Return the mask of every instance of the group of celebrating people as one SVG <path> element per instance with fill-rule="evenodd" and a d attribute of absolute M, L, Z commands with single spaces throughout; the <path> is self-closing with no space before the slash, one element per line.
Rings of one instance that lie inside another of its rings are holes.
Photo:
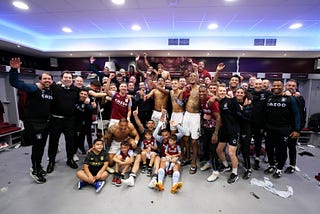
<path fill-rule="evenodd" d="M 272 178 L 280 178 L 283 172 L 294 173 L 296 162 L 296 145 L 299 134 L 305 123 L 305 102 L 297 88 L 297 82 L 292 79 L 285 83 L 281 80 L 274 80 L 272 84 L 268 81 L 252 76 L 247 83 L 240 75 L 233 75 L 227 84 L 219 81 L 219 74 L 225 67 L 224 63 L 219 63 L 213 76 L 206 70 L 204 60 L 196 63 L 189 59 L 191 69 L 183 71 L 181 77 L 173 79 L 162 63 L 158 63 L 157 68 L 151 67 L 145 53 L 143 60 L 147 68 L 146 72 L 139 68 L 140 55 L 136 56 L 136 64 L 129 65 L 128 71 L 122 69 L 118 72 L 112 71 L 107 67 L 101 72 L 96 69 L 95 59 L 91 56 L 89 68 L 97 78 L 85 86 L 82 77 L 73 78 L 72 72 L 62 71 L 60 82 L 54 82 L 51 74 L 47 72 L 40 74 L 38 83 L 28 84 L 19 79 L 18 70 L 21 64 L 20 58 L 11 58 L 10 85 L 28 93 L 25 110 L 24 127 L 24 139 L 32 143 L 31 167 L 30 175 L 38 183 L 46 183 L 46 173 L 51 173 L 56 169 L 55 161 L 61 133 L 65 136 L 67 159 L 66 165 L 74 169 L 78 168 L 78 151 L 85 155 L 83 168 L 76 173 L 79 189 L 87 185 L 93 185 L 98 193 L 102 189 L 109 174 L 113 174 L 112 184 L 119 187 L 122 183 L 133 187 L 138 171 L 152 178 L 147 186 L 163 192 L 164 188 L 163 182 L 166 175 L 173 177 L 171 193 L 177 193 L 182 187 L 180 172 L 181 167 L 189 165 L 189 174 L 197 173 L 199 163 L 201 171 L 212 169 L 207 181 L 212 182 L 218 179 L 220 173 L 231 172 L 227 181 L 230 185 L 239 179 L 238 170 L 239 165 L 238 156 L 242 156 L 244 172 L 241 178 L 249 179 L 253 173 L 252 168 L 259 171 L 262 146 L 264 141 L 269 166 L 263 172 L 267 174 L 272 174 Z M 95 141 L 92 138 L 92 115 L 98 116 L 100 123 Z M 46 171 L 42 167 L 42 158 L 48 135 L 49 139 L 48 156 L 49 160 Z M 250 151 L 254 141 L 254 162 L 251 168 Z M 284 170 L 289 152 L 289 165 Z M 88 147 L 84 146 L 86 136 Z"/>

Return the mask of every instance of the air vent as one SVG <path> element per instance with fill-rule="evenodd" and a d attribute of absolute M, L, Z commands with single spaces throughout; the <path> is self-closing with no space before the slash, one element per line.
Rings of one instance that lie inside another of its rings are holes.
<path fill-rule="evenodd" d="M 278 39 L 266 39 L 265 44 L 267 46 L 276 46 L 277 40 Z"/>
<path fill-rule="evenodd" d="M 265 44 L 265 39 L 254 39 L 254 46 L 264 46 Z"/>
<path fill-rule="evenodd" d="M 276 46 L 277 40 L 278 39 L 262 39 L 258 38 L 260 39 L 254 39 L 254 46 Z"/>
<path fill-rule="evenodd" d="M 179 45 L 189 45 L 189 41 L 191 41 L 187 38 L 182 38 L 180 39 L 179 40 Z"/>
<path fill-rule="evenodd" d="M 178 45 L 179 43 L 179 39 L 175 38 L 169 38 L 168 41 L 168 45 Z"/>
<path fill-rule="evenodd" d="M 169 38 L 168 41 L 168 45 L 189 45 L 190 43 L 190 39 L 188 38 L 178 38 L 180 39 L 176 38 Z"/>

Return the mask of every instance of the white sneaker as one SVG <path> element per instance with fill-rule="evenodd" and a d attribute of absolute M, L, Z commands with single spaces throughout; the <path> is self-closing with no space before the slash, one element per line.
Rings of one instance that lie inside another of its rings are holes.
<path fill-rule="evenodd" d="M 125 179 L 121 179 L 121 182 L 127 185 L 128 186 L 132 187 L 133 185 L 134 187 L 134 177 L 133 176 L 129 176 L 129 178 Z"/>
<path fill-rule="evenodd" d="M 205 171 L 211 168 L 211 164 L 207 162 L 200 168 L 201 171 Z"/>
<path fill-rule="evenodd" d="M 79 157 L 75 154 L 73 155 L 73 159 L 75 162 L 79 161 Z"/>
<path fill-rule="evenodd" d="M 151 181 L 149 182 L 148 187 L 152 189 L 154 188 L 157 182 L 157 178 L 156 177 L 152 177 Z"/>
<path fill-rule="evenodd" d="M 213 172 L 207 179 L 208 182 L 213 182 L 218 179 L 219 175 L 219 173 Z"/>

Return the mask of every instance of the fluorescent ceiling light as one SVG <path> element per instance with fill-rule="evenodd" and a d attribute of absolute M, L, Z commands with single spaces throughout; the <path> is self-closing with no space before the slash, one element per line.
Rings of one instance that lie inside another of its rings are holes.
<path fill-rule="evenodd" d="M 19 1 L 14 1 L 12 4 L 16 7 L 23 10 L 28 10 L 29 8 L 29 7 L 26 3 Z"/>
<path fill-rule="evenodd" d="M 123 5 L 125 2 L 125 0 L 112 0 L 113 3 L 119 5 Z"/>
<path fill-rule="evenodd" d="M 132 30 L 136 31 L 140 31 L 141 29 L 141 27 L 139 25 L 135 24 L 136 25 L 132 25 L 131 28 Z"/>
<path fill-rule="evenodd" d="M 213 30 L 218 28 L 218 24 L 214 23 L 210 24 L 209 23 L 208 28 L 209 30 Z"/>
<path fill-rule="evenodd" d="M 302 23 L 295 23 L 291 25 L 290 24 L 289 29 L 297 29 L 302 27 L 303 26 Z"/>
<path fill-rule="evenodd" d="M 68 27 L 63 27 L 62 30 L 63 32 L 70 33 L 72 32 L 72 29 Z"/>

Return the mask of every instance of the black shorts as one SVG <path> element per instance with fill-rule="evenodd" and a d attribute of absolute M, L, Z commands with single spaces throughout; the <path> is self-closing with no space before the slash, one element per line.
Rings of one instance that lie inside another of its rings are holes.
<path fill-rule="evenodd" d="M 221 132 L 220 131 L 219 138 L 219 142 L 223 142 L 227 143 L 232 146 L 237 146 L 239 143 L 239 139 L 240 135 L 239 133 L 229 134 Z"/>

